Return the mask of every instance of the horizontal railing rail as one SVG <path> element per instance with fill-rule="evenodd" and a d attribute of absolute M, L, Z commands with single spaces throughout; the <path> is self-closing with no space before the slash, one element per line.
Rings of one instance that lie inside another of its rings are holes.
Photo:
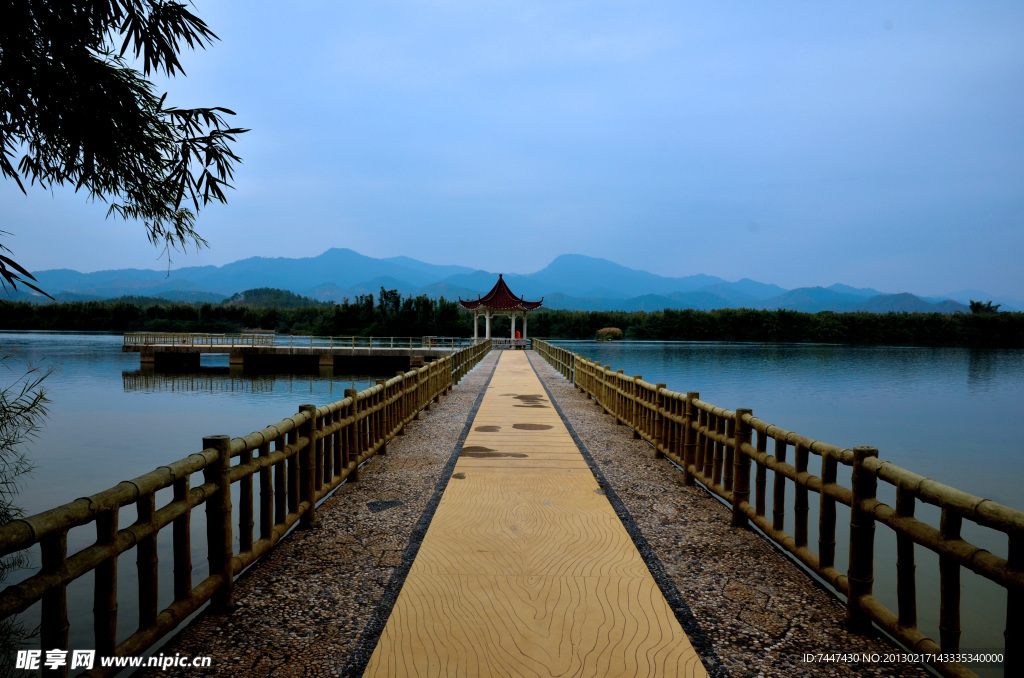
<path fill-rule="evenodd" d="M 640 438 L 654 446 L 657 456 L 665 456 L 681 467 L 686 485 L 697 481 L 732 507 L 732 525 L 751 524 L 847 598 L 847 622 L 852 629 L 865 631 L 873 622 L 924 658 L 944 676 L 968 677 L 977 675 L 961 662 L 941 660 L 960 654 L 961 568 L 966 568 L 1005 589 L 1007 598 L 1004 662 L 1004 676 L 1024 676 L 1024 514 L 990 500 L 974 496 L 879 459 L 877 449 L 868 447 L 845 449 L 802 436 L 756 418 L 749 409 L 726 410 L 701 400 L 697 392 L 675 392 L 663 384 L 649 384 L 639 375 L 629 376 L 545 341 L 534 339 L 533 348 L 566 378 Z M 918 628 L 915 543 L 938 555 L 939 562 L 939 641 L 930 638 Z M 875 525 L 887 526 L 896 536 L 897 612 L 890 610 L 873 595 Z M 1002 558 L 965 540 L 961 534 L 964 520 L 1003 534 L 1007 541 L 1007 558 Z M 850 523 L 846 573 L 836 569 L 836 504 L 850 507 Z M 815 550 L 808 540 L 811 493 L 818 494 L 818 538 Z M 937 507 L 941 516 L 938 528 L 914 517 L 919 502 Z M 882 502 L 876 496 L 879 481 L 895 488 L 895 508 Z M 785 531 L 788 487 L 793 486 L 793 535 Z M 839 466 L 850 468 L 850 487 L 838 483 Z M 811 474 L 810 457 L 820 457 L 821 475 Z M 769 471 L 772 505 L 768 514 Z"/>
<path fill-rule="evenodd" d="M 447 392 L 490 351 L 490 342 L 483 342 L 447 355 L 420 368 L 403 372 L 362 391 L 346 390 L 344 399 L 322 406 L 302 405 L 298 413 L 262 430 L 235 439 L 220 435 L 204 438 L 201 451 L 89 497 L 0 526 L 0 558 L 38 547 L 42 559 L 37 573 L 0 591 L 0 621 L 41 603 L 39 637 L 42 650 L 69 649 L 68 584 L 88 573 L 93 573 L 95 650 L 98 656 L 138 656 L 208 601 L 222 609 L 233 605 L 233 578 L 273 547 L 293 526 L 309 527 L 316 522 L 316 504 L 342 483 L 358 480 L 359 465 L 373 455 L 386 452 L 388 441 Z M 118 557 L 133 548 L 137 551 L 139 628 L 124 640 L 118 640 Z M 173 548 L 173 602 L 161 611 L 158 605 L 157 536 L 169 526 Z M 209 575 L 197 583 L 193 581 L 192 510 L 205 507 Z M 96 543 L 71 553 L 68 544 L 69 530 L 88 525 L 95 526 Z M 119 519 L 121 510 L 134 505 L 138 519 L 123 528 Z M 174 492 L 170 500 L 159 506 L 156 494 L 162 490 Z M 97 667 L 86 676 L 110 675 L 116 670 Z M 57 668 L 53 675 L 67 675 L 67 665 Z M 232 485 L 237 488 L 238 504 L 232 502 Z"/>
<path fill-rule="evenodd" d="M 530 346 L 530 338 L 492 338 L 491 340 L 493 349 L 528 349 Z"/>
<path fill-rule="evenodd" d="M 474 340 L 461 337 L 427 336 L 404 337 L 278 335 L 267 333 L 214 334 L 208 333 L 165 333 L 137 332 L 123 334 L 123 345 L 127 347 L 148 346 L 210 347 L 276 347 L 299 348 L 394 348 L 398 349 L 439 348 L 456 349 L 472 345 Z"/>

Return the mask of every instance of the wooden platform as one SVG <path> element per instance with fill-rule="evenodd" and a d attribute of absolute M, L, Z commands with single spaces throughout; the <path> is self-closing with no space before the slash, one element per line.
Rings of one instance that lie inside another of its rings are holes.
<path fill-rule="evenodd" d="M 523 352 L 503 352 L 445 492 L 364 676 L 707 676 L 704 667 L 554 408 Z"/>

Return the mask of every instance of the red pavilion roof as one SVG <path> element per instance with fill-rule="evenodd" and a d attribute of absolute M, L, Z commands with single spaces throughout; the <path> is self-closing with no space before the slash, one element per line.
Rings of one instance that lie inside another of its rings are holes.
<path fill-rule="evenodd" d="M 533 310 L 542 306 L 543 298 L 539 301 L 526 301 L 521 297 L 515 296 L 504 281 L 500 273 L 499 279 L 491 291 L 476 300 L 463 301 L 459 297 L 459 303 L 468 310 L 475 310 L 481 308 L 495 310 Z"/>

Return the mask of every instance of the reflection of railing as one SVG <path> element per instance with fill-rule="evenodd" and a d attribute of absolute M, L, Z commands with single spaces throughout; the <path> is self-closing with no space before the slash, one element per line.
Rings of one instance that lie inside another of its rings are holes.
<path fill-rule="evenodd" d="M 847 617 L 852 628 L 863 630 L 875 622 L 946 676 L 976 676 L 959 661 L 941 661 L 943 655 L 955 658 L 960 649 L 961 568 L 967 568 L 1007 590 L 1004 676 L 1024 676 L 1024 513 L 949 487 L 878 459 L 876 448 L 843 449 L 801 436 L 753 417 L 750 410 L 726 410 L 700 400 L 698 392 L 680 393 L 630 376 L 543 341 L 534 340 L 534 349 L 581 390 L 666 457 L 682 467 L 686 484 L 698 481 L 732 506 L 732 523 L 738 527 L 752 522 L 767 536 L 847 597 Z M 918 629 L 914 548 L 917 543 L 939 556 L 940 596 L 939 643 Z M 872 595 L 874 571 L 874 533 L 876 523 L 894 530 L 897 544 L 897 613 L 891 611 Z M 1008 540 L 1008 558 L 1003 559 L 961 538 L 963 520 L 1003 533 Z M 835 566 L 836 503 L 850 507 L 849 570 L 844 575 Z M 820 495 L 817 553 L 808 544 L 809 491 Z M 914 518 L 917 501 L 939 507 L 942 516 L 938 528 Z M 794 535 L 784 531 L 786 480 L 794 485 Z M 897 496 L 895 509 L 876 499 L 878 480 L 894 486 Z M 837 483 L 839 465 L 851 468 L 851 488 Z M 767 473 L 772 470 L 772 517 L 766 517 Z M 821 457 L 822 476 L 812 475 L 808 469 L 810 455 Z M 755 468 L 753 504 L 751 500 L 751 463 Z M 787 462 L 788 448 L 793 447 L 793 462 Z M 773 453 L 768 452 L 768 440 L 773 441 Z"/>
<path fill-rule="evenodd" d="M 204 437 L 202 451 L 92 496 L 0 526 L 0 557 L 38 547 L 42 560 L 38 573 L 0 592 L 0 622 L 41 602 L 40 642 L 43 650 L 68 649 L 69 630 L 67 587 L 73 580 L 92 572 L 94 584 L 95 651 L 99 656 L 138 656 L 207 601 L 221 608 L 232 605 L 234 576 L 274 546 L 295 523 L 314 524 L 316 503 L 347 479 L 357 477 L 359 464 L 386 447 L 387 441 L 449 389 L 491 349 L 487 342 L 450 354 L 416 370 L 406 372 L 359 392 L 347 388 L 344 399 L 323 406 L 303 405 L 300 412 L 269 427 L 237 439 L 222 436 Z M 117 644 L 118 556 L 136 547 L 139 588 L 139 621 L 137 631 Z M 157 537 L 167 525 L 172 527 L 174 602 L 159 611 Z M 209 576 L 195 585 L 192 578 L 191 511 L 205 504 Z M 96 543 L 69 555 L 68 534 L 74 527 L 95 525 Z M 119 527 L 119 512 L 134 504 L 139 518 L 126 528 Z M 158 507 L 155 495 L 163 489 L 173 490 L 173 499 Z M 232 484 L 238 487 L 237 521 L 232 520 Z M 192 474 L 204 474 L 198 484 L 192 485 Z M 109 675 L 109 671 L 98 669 L 89 675 Z M 233 547 L 237 527 L 238 550 Z"/>
<path fill-rule="evenodd" d="M 530 344 L 530 339 L 526 338 L 492 338 L 491 341 L 494 349 L 528 349 Z"/>
<path fill-rule="evenodd" d="M 408 348 L 442 348 L 455 349 L 474 344 L 473 340 L 460 337 L 427 336 L 411 337 L 316 336 L 260 334 L 156 333 L 126 333 L 123 338 L 123 346 L 176 346 L 203 347 L 208 346 L 255 347 L 259 346 L 301 348 Z"/>
<path fill-rule="evenodd" d="M 217 372 L 195 373 L 167 373 L 136 371 L 122 371 L 124 391 L 162 392 L 167 391 L 194 392 L 198 391 L 209 392 L 235 392 L 258 393 L 273 392 L 275 378 L 270 376 L 237 376 L 230 374 L 225 367 Z"/>

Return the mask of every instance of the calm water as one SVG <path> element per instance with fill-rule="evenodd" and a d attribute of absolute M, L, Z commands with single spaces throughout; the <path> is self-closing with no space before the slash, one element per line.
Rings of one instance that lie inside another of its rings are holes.
<path fill-rule="evenodd" d="M 927 477 L 1024 511 L 1024 473 L 1020 421 L 1024 406 L 1024 351 L 729 343 L 560 341 L 555 343 L 605 365 L 682 392 L 699 391 L 703 400 L 728 409 L 748 407 L 761 419 L 812 438 L 844 447 L 867 445 L 879 448 L 881 457 Z M 1005 594 L 1002 589 L 962 569 L 962 648 L 1002 648 L 1005 622 Z M 917 552 L 919 627 L 932 638 L 938 638 L 938 558 L 918 545 Z M 887 527 L 876 528 L 875 595 L 895 611 L 895 539 Z M 964 538 L 1006 558 L 1006 538 L 987 529 L 970 528 L 965 522 Z M 845 550 L 849 512 L 840 506 L 837 542 Z M 938 527 L 938 512 L 919 503 L 917 517 Z M 812 495 L 810 543 L 816 549 L 816 505 Z M 880 483 L 879 498 L 894 506 L 894 493 Z M 973 666 L 981 674 L 1001 675 L 1001 668 Z M 820 460 L 812 456 L 811 473 L 820 474 Z M 837 556 L 837 568 L 846 571 L 846 558 Z M 793 492 L 786 494 L 790 515 Z M 793 534 L 791 519 L 785 528 Z"/>
<path fill-rule="evenodd" d="M 883 458 L 966 491 L 1024 510 L 1024 462 L 1017 422 L 1024 409 L 1024 351 L 904 348 L 855 348 L 843 346 L 642 342 L 557 342 L 579 353 L 679 391 L 698 390 L 704 400 L 727 408 L 750 407 L 756 416 L 788 429 L 840 446 L 873 445 Z M 60 333 L 0 333 L 0 354 L 15 352 L 20 360 L 59 370 L 45 382 L 52 413 L 28 451 L 36 468 L 24 481 L 19 503 L 31 514 L 104 489 L 200 450 L 203 435 L 243 435 L 294 414 L 302 403 L 322 404 L 343 398 L 345 388 L 364 388 L 381 375 L 251 375 L 228 369 L 226 356 L 205 356 L 199 373 L 169 374 L 140 371 L 138 354 L 120 353 L 121 336 Z M 1002 590 L 964 571 L 963 648 L 1001 648 L 1005 603 Z M 922 630 L 937 638 L 937 559 L 918 547 L 919 603 Z M 69 587 L 73 648 L 91 649 L 91 577 L 84 577 Z M 895 610 L 893 541 L 879 527 L 875 593 Z M 120 557 L 121 636 L 134 630 L 134 553 Z M 193 520 L 195 582 L 205 576 L 202 511 Z M 1005 539 L 965 531 L 965 536 L 1005 557 Z M 95 533 L 82 527 L 68 536 L 71 551 L 93 542 Z M 170 572 L 161 570 L 161 604 L 170 603 Z M 160 540 L 161 563 L 170 563 L 169 539 Z M 128 509 L 122 512 L 122 528 L 135 518 Z M 3 384 L 16 374 L 4 370 Z M 926 506 L 917 515 L 931 519 Z"/>

